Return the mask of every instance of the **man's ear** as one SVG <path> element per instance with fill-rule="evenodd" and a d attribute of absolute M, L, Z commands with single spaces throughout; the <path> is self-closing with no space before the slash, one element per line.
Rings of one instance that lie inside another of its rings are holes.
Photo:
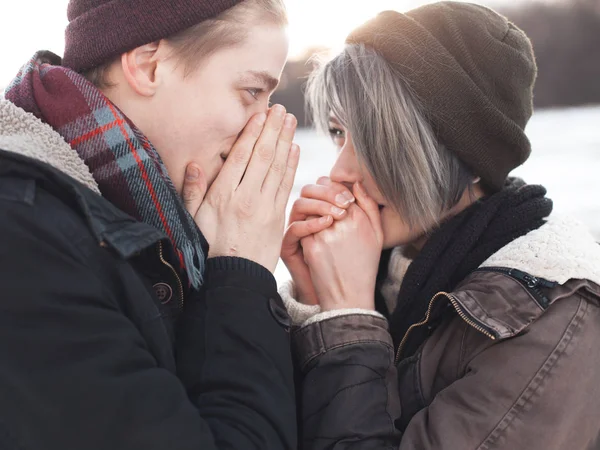
<path fill-rule="evenodd" d="M 159 53 L 160 41 L 148 44 L 136 48 L 126 53 L 121 56 L 121 63 L 124 76 L 130 87 L 139 95 L 150 97 L 154 95 L 158 86 L 157 77 L 157 68 L 160 60 Z"/>

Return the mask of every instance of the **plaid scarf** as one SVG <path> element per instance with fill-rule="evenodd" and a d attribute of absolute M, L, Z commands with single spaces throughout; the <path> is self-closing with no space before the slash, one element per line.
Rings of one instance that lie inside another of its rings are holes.
<path fill-rule="evenodd" d="M 47 123 L 67 141 L 89 168 L 103 196 L 129 215 L 164 232 L 171 242 L 177 254 L 174 263 L 181 275 L 187 274 L 190 284 L 197 289 L 202 285 L 205 260 L 203 248 L 204 239 L 173 185 L 155 148 L 135 125 L 89 81 L 79 74 L 60 65 L 61 58 L 49 52 L 38 52 L 22 69 L 6 90 L 5 97 L 13 103 Z"/>

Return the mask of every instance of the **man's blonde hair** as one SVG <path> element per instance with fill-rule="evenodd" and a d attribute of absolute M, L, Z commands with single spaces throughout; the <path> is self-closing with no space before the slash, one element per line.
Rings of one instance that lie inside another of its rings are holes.
<path fill-rule="evenodd" d="M 281 26 L 286 26 L 288 22 L 287 13 L 283 0 L 245 0 L 214 18 L 206 20 L 164 40 L 174 48 L 173 56 L 179 59 L 185 66 L 185 72 L 187 76 L 194 71 L 206 57 L 221 49 L 234 46 L 242 42 L 247 36 L 248 26 L 265 23 Z M 97 67 L 82 73 L 85 77 L 100 89 L 112 86 L 109 76 L 110 70 L 113 64 L 121 59 L 121 55 Z"/>

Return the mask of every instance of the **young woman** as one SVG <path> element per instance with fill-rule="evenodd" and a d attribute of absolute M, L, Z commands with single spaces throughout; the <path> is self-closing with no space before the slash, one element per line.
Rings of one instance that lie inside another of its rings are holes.
<path fill-rule="evenodd" d="M 301 198 L 295 203 L 281 254 L 295 282 L 280 290 L 296 325 L 291 338 L 301 373 L 301 449 L 473 449 L 596 449 L 600 444 L 600 388 L 597 381 L 600 374 L 600 248 L 584 228 L 573 220 L 554 216 L 544 188 L 506 176 L 529 157 L 530 144 L 523 131 L 532 113 L 532 90 L 537 70 L 532 49 L 526 34 L 492 10 L 472 4 L 446 2 L 425 6 L 407 13 L 385 12 L 350 34 L 344 51 L 311 76 L 308 91 L 316 122 L 328 129 L 340 152 L 329 177 L 303 189 Z"/>
<path fill-rule="evenodd" d="M 0 353 L 0 449 L 244 449 L 293 449 L 296 444 L 295 401 L 287 317 L 272 274 L 278 260 L 284 231 L 285 209 L 298 161 L 298 149 L 292 143 L 296 122 L 280 105 L 268 109 L 268 98 L 276 86 L 287 57 L 286 14 L 281 0 L 178 0 L 71 0 L 64 58 L 42 51 L 25 65 L 0 102 Z M 180 196 L 186 176 L 202 189 L 187 201 L 205 200 L 190 216 Z"/>

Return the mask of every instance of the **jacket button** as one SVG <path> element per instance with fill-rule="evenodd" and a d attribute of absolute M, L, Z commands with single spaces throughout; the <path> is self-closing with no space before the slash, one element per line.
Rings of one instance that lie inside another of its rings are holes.
<path fill-rule="evenodd" d="M 156 295 L 161 304 L 168 304 L 171 300 L 173 295 L 173 291 L 170 285 L 166 283 L 160 282 L 162 283 L 156 283 L 153 287 Z"/>
<path fill-rule="evenodd" d="M 271 313 L 277 322 L 287 331 L 289 331 L 291 327 L 291 319 L 285 307 L 280 303 L 282 302 L 270 297 L 269 302 L 269 308 Z"/>

